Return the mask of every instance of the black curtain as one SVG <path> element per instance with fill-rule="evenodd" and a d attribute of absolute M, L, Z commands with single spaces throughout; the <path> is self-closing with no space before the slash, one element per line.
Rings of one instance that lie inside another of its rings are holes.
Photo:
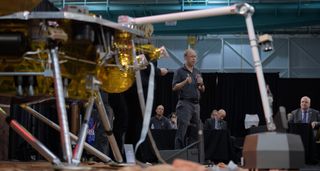
<path fill-rule="evenodd" d="M 60 143 L 60 137 L 59 132 L 53 129 L 44 123 L 40 121 L 24 110 L 18 105 L 20 104 L 37 99 L 30 97 L 31 100 L 28 98 L 18 97 L 14 97 L 11 101 L 10 113 L 10 117 L 16 120 L 23 126 L 40 141 L 50 150 L 59 157 L 62 157 L 62 153 Z M 10 128 L 9 145 L 9 158 L 12 159 L 20 160 L 24 161 L 35 160 L 43 159 L 39 153 L 26 142 L 23 138 Z M 58 124 L 58 118 L 56 110 L 55 102 L 54 100 L 50 100 L 39 104 L 31 105 L 31 107 L 42 114 L 49 119 Z"/>
<path fill-rule="evenodd" d="M 169 73 L 165 76 L 161 77 L 156 77 L 156 87 L 154 101 L 153 105 L 154 109 L 153 111 L 155 111 L 156 106 L 160 105 L 160 104 L 164 105 L 165 109 L 164 110 L 164 114 L 165 116 L 169 116 L 171 113 L 175 111 L 175 106 L 177 102 L 177 97 L 176 93 L 172 91 L 172 85 L 173 73 Z"/>
<path fill-rule="evenodd" d="M 205 94 L 201 101 L 201 105 L 202 109 L 201 116 L 202 120 L 203 120 L 209 117 L 212 109 L 225 109 L 227 113 L 226 119 L 228 123 L 228 127 L 231 132 L 231 135 L 238 137 L 243 137 L 246 133 L 244 125 L 245 114 L 258 114 L 260 121 L 260 125 L 265 125 L 265 118 L 263 112 L 257 79 L 255 74 L 249 73 L 238 73 L 234 74 L 226 73 L 216 74 L 214 85 L 211 82 L 210 86 L 214 86 L 215 88 L 214 94 Z M 266 83 L 268 84 L 273 94 L 274 99 L 273 106 L 276 107 L 277 105 L 277 86 L 279 78 L 277 72 L 272 74 L 265 74 Z M 210 80 L 210 74 L 208 74 L 207 79 Z M 209 90 L 212 87 L 208 87 Z"/>
<path fill-rule="evenodd" d="M 231 135 L 238 137 L 243 137 L 246 133 L 244 126 L 244 122 L 245 114 L 257 113 L 259 116 L 261 125 L 265 125 L 265 119 L 263 113 L 256 75 L 253 73 L 204 73 L 203 76 L 206 87 L 206 91 L 202 95 L 200 103 L 201 107 L 201 119 L 203 121 L 209 117 L 213 109 L 225 109 L 227 113 L 227 117 L 226 118 Z M 157 86 L 155 98 L 154 107 L 162 103 L 165 107 L 165 115 L 169 115 L 170 113 L 175 111 L 175 106 L 177 102 L 177 94 L 171 91 L 173 73 L 170 73 L 164 77 L 157 78 Z M 273 104 L 275 112 L 278 105 L 278 95 L 279 73 L 269 73 L 265 74 L 266 82 L 269 86 L 274 97 L 274 102 Z"/>
<path fill-rule="evenodd" d="M 278 102 L 279 100 L 279 105 L 285 106 L 287 110 L 287 114 L 288 113 L 300 107 L 300 100 L 302 96 L 309 96 L 311 99 L 311 107 L 319 111 L 320 107 L 320 79 L 310 79 L 306 78 L 302 79 L 295 78 L 291 78 L 289 79 L 280 79 L 279 82 L 279 88 L 278 86 L 279 92 L 279 97 Z"/>

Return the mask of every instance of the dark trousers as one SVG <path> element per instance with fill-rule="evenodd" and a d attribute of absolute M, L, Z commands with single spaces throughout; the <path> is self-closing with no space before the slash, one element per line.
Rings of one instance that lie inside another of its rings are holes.
<path fill-rule="evenodd" d="M 198 103 L 196 104 L 186 100 L 179 100 L 176 107 L 176 111 L 178 118 L 178 127 L 175 140 L 175 149 L 180 149 L 185 147 L 186 145 L 191 144 L 195 142 L 199 139 L 198 136 L 198 132 L 200 124 L 200 106 Z M 186 135 L 189 125 L 190 127 L 189 135 L 186 139 Z"/>
<path fill-rule="evenodd" d="M 109 147 L 107 134 L 104 127 L 99 113 L 95 104 L 94 106 L 91 114 L 91 118 L 93 118 L 95 125 L 95 140 L 93 144 L 94 147 L 98 150 L 106 155 L 110 155 L 111 154 L 110 147 Z M 113 126 L 113 122 L 112 122 L 114 115 L 114 113 L 108 101 L 108 96 L 106 92 L 101 91 L 101 97 L 103 101 L 104 106 L 106 110 L 107 118 L 109 119 L 111 126 L 112 128 Z"/>
<path fill-rule="evenodd" d="M 116 140 L 119 147 L 123 154 L 123 144 L 132 144 L 135 146 L 139 139 L 143 120 L 142 116 L 138 97 L 136 87 L 132 86 L 130 89 L 125 92 L 116 94 L 109 94 L 110 104 L 114 112 L 115 117 L 114 122 L 114 127 L 113 129 Z"/>
<path fill-rule="evenodd" d="M 127 104 L 126 102 L 124 93 L 117 93 L 113 94 L 111 93 L 109 94 L 110 104 L 113 109 L 115 114 L 115 118 L 113 121 L 114 126 L 113 129 L 114 135 L 117 142 L 119 148 L 122 153 L 125 151 L 123 151 L 124 137 L 128 127 L 128 111 Z"/>

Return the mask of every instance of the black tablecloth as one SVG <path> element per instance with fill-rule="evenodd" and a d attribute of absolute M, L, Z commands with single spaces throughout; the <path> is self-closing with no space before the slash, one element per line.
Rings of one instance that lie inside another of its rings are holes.
<path fill-rule="evenodd" d="M 225 130 L 204 130 L 204 138 L 205 154 L 205 158 L 206 160 L 210 160 L 216 163 L 217 162 L 223 162 L 227 163 L 231 160 L 232 160 L 235 155 L 233 149 L 232 140 L 231 140 L 229 131 Z"/>
<path fill-rule="evenodd" d="M 10 114 L 11 117 L 19 122 L 23 126 L 57 156 L 62 158 L 62 151 L 59 143 L 60 139 L 59 133 L 34 117 L 26 111 L 21 108 L 19 104 L 35 100 L 39 100 L 39 97 L 13 97 L 11 101 Z M 36 160 L 43 159 L 41 155 L 33 148 L 19 135 L 14 131 L 10 128 L 9 145 L 9 159 L 15 159 L 23 161 Z M 31 107 L 40 113 L 54 122 L 58 123 L 58 118 L 55 105 L 55 100 L 49 100 L 40 104 L 31 105 Z"/>
<path fill-rule="evenodd" d="M 316 146 L 314 134 L 314 130 L 312 128 L 310 124 L 296 123 L 292 124 L 289 124 L 289 127 L 288 132 L 291 133 L 295 134 L 300 135 L 301 138 L 304 146 L 305 152 L 305 160 L 307 163 L 311 163 L 315 162 L 316 156 Z"/>
<path fill-rule="evenodd" d="M 176 130 L 167 130 L 153 129 L 155 130 L 151 130 L 153 137 L 154 138 L 156 143 L 159 150 L 172 150 L 174 149 L 175 141 Z"/>
<path fill-rule="evenodd" d="M 204 137 L 205 155 L 205 159 L 210 160 L 214 162 L 223 162 L 227 163 L 231 160 L 234 160 L 235 155 L 233 149 L 233 144 L 229 131 L 225 130 L 204 130 Z M 174 142 L 175 138 L 176 130 L 152 130 L 152 134 L 155 141 L 160 151 L 161 150 L 174 150 Z M 138 157 L 141 161 L 156 162 L 157 160 L 154 154 L 149 141 L 147 139 L 142 145 L 139 152 Z"/>
<path fill-rule="evenodd" d="M 156 144 L 159 150 L 173 150 L 175 141 L 176 130 L 170 129 L 171 130 L 165 129 L 167 130 L 155 129 L 151 130 L 151 131 Z M 158 161 L 155 155 L 151 145 L 149 141 L 148 137 L 147 137 L 144 143 L 140 146 L 137 156 L 138 159 L 144 162 L 156 162 Z"/>

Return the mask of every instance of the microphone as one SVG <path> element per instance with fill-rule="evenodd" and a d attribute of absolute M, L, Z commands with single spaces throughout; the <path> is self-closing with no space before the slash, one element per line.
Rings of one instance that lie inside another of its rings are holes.
<path fill-rule="evenodd" d="M 198 86 L 202 86 L 203 84 L 203 79 L 200 74 L 197 74 L 196 76 L 197 84 Z"/>
<path fill-rule="evenodd" d="M 266 85 L 267 93 L 268 99 L 271 106 L 272 106 L 273 100 L 273 95 L 270 89 L 269 85 Z"/>

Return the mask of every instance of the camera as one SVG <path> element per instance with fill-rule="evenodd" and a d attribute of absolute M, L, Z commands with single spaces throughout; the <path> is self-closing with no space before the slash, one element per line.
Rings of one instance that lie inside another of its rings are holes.
<path fill-rule="evenodd" d="M 273 43 L 272 43 L 273 41 L 272 36 L 268 34 L 264 34 L 264 35 L 259 36 L 259 44 L 263 49 L 264 52 L 272 51 L 273 49 Z"/>

